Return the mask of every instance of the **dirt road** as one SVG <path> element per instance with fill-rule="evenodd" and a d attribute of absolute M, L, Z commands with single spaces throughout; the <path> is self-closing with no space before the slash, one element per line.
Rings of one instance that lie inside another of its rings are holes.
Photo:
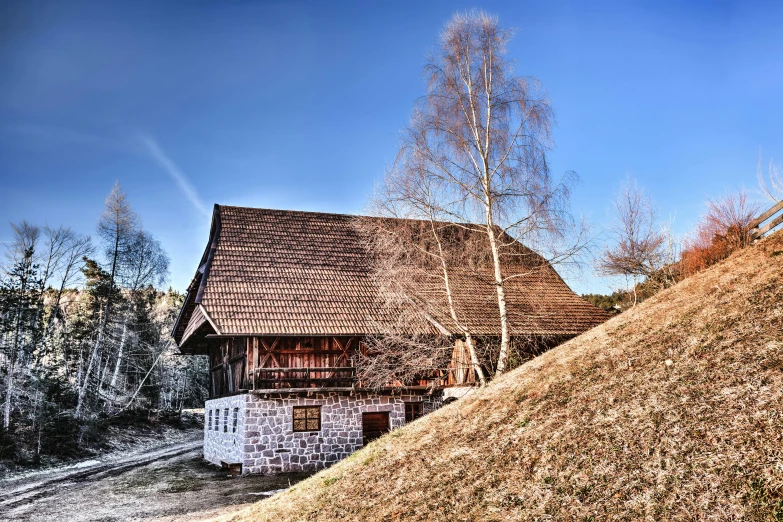
<path fill-rule="evenodd" d="M 190 440 L 134 453 L 122 458 L 87 462 L 80 466 L 73 466 L 0 482 L 0 520 L 46 522 L 55 521 L 70 522 L 135 520 L 140 521 L 185 521 L 209 519 L 226 511 L 231 506 L 237 507 L 257 501 L 306 477 L 306 473 L 273 477 L 250 476 L 244 477 L 228 477 L 226 472 L 208 464 L 201 457 L 201 439 L 195 437 Z"/>

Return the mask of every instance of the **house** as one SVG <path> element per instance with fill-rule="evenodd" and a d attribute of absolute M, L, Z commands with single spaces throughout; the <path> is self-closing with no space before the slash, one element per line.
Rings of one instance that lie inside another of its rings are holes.
<path fill-rule="evenodd" d="M 369 255 L 355 227 L 353 216 L 334 214 L 235 207 L 216 205 L 207 247 L 187 293 L 186 299 L 174 327 L 174 337 L 182 353 L 208 355 L 210 363 L 210 397 L 205 406 L 204 457 L 215 464 L 241 465 L 243 473 L 268 473 L 317 470 L 344 458 L 384 432 L 395 429 L 440 406 L 449 387 L 469 383 L 473 374 L 460 367 L 435 383 L 424 381 L 418 386 L 390 386 L 380 390 L 363 388 L 356 378 L 355 358 L 365 338 L 377 333 L 378 321 L 384 321 L 378 303 L 378 289 L 368 259 Z M 509 321 L 513 335 L 546 336 L 564 340 L 606 320 L 606 314 L 575 295 L 549 265 L 532 282 L 521 279 L 508 290 Z M 466 314 L 470 316 L 479 335 L 498 336 L 497 302 L 492 299 L 494 288 L 479 289 L 464 287 L 474 298 L 467 301 Z M 447 312 L 436 308 L 430 312 L 441 333 L 450 325 Z M 543 303 L 545 313 L 530 314 L 532 302 Z"/>

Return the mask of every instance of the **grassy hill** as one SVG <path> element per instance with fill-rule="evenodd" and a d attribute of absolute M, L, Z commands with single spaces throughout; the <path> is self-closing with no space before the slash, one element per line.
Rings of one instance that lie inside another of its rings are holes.
<path fill-rule="evenodd" d="M 530 362 L 478 392 L 382 438 L 346 460 L 275 496 L 227 518 L 238 520 L 783 520 L 783 234 L 779 233 Z"/>

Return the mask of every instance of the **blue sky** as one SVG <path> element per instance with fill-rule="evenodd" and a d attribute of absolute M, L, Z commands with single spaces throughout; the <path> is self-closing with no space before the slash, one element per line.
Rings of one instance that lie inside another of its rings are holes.
<path fill-rule="evenodd" d="M 66 224 L 81 232 L 92 234 L 105 197 L 116 179 L 123 185 L 146 227 L 160 239 L 172 259 L 171 285 L 183 291 L 192 276 L 206 242 L 212 203 L 351 213 L 359 213 L 396 150 L 398 131 L 408 120 L 414 100 L 424 92 L 421 67 L 440 30 L 454 11 L 478 7 L 498 15 L 502 24 L 519 30 L 509 50 L 521 75 L 538 77 L 546 87 L 558 117 L 552 163 L 555 173 L 574 169 L 582 179 L 573 196 L 574 211 L 589 218 L 599 231 L 608 224 L 610 204 L 619 183 L 630 173 L 653 196 L 664 218 L 674 217 L 674 230 L 682 235 L 695 223 L 706 198 L 742 186 L 755 190 L 757 157 L 783 159 L 783 40 L 780 36 L 782 3 L 720 2 L 578 3 L 522 2 L 158 2 L 5 2 L 0 7 L 0 238 L 9 240 L 8 222 L 25 219 L 42 224 Z M 606 291 L 613 283 L 589 276 L 569 281 L 577 291 Z"/>

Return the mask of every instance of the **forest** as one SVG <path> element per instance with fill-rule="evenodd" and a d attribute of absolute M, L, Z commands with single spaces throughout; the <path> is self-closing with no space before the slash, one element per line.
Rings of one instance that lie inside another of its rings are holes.
<path fill-rule="evenodd" d="M 169 333 L 184 296 L 173 289 L 163 290 L 168 276 L 169 258 L 159 242 L 145 228 L 117 183 L 107 197 L 94 237 L 78 234 L 66 225 L 51 226 L 22 221 L 10 224 L 13 235 L 0 266 L 0 376 L 2 380 L 2 422 L 0 426 L 0 469 L 21 465 L 34 465 L 85 455 L 105 442 L 101 435 L 108 426 L 157 423 L 167 418 L 179 419 L 173 412 L 202 405 L 206 394 L 206 362 L 199 357 L 181 357 Z"/>

